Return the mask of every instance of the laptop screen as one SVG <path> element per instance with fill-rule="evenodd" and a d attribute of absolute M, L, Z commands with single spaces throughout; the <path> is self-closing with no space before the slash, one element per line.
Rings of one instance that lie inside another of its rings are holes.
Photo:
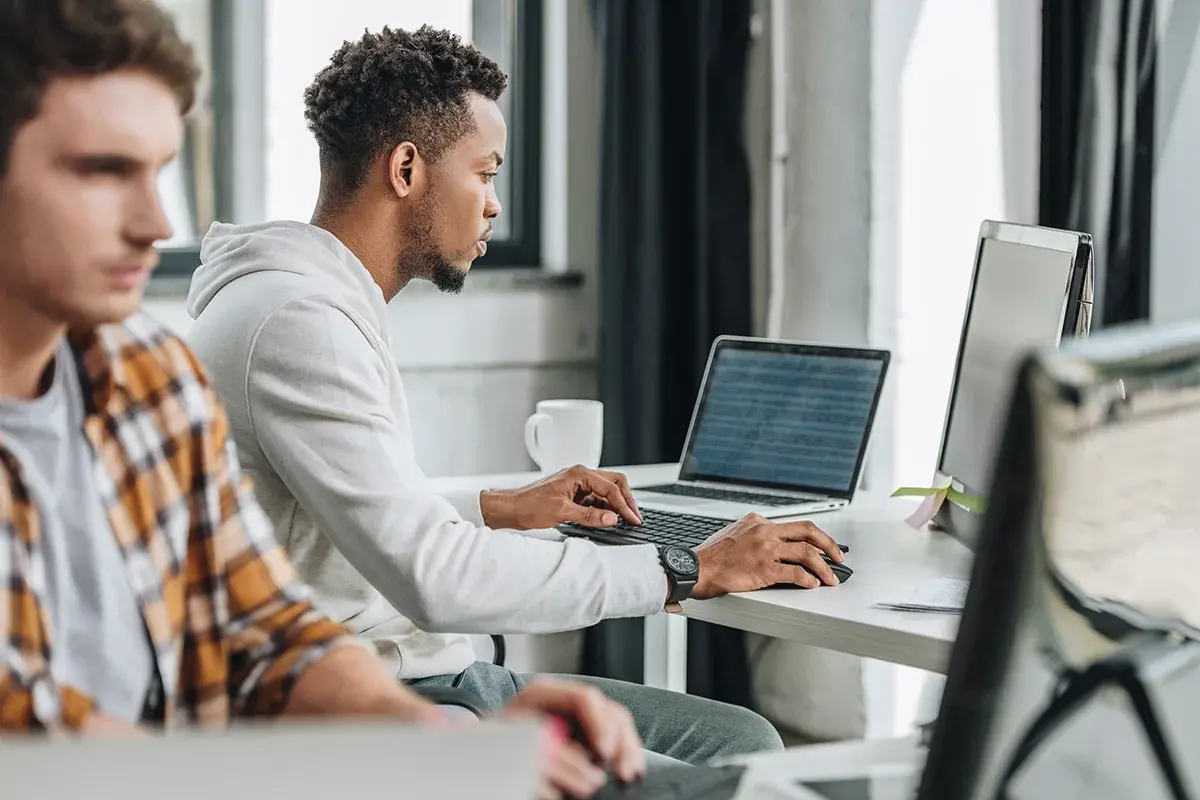
<path fill-rule="evenodd" d="M 714 349 L 681 468 L 680 478 L 784 489 L 850 498 L 857 482 L 889 358 L 886 351 L 817 346 L 755 340 L 720 339 Z"/>

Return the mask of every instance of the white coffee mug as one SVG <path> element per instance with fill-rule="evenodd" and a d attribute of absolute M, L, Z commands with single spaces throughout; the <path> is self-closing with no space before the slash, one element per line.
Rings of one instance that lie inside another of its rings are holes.
<path fill-rule="evenodd" d="M 599 467 L 603 438 L 603 403 L 591 400 L 560 399 L 537 402 L 536 412 L 528 418 L 525 428 L 525 439 L 528 453 L 545 475 L 578 464 L 592 468 Z"/>

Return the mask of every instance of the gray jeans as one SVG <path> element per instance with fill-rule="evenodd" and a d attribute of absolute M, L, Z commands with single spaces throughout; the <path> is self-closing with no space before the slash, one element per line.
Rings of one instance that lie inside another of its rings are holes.
<path fill-rule="evenodd" d="M 757 752 L 782 750 L 780 735 L 766 719 L 744 708 L 675 692 L 607 679 L 570 675 L 547 677 L 586 683 L 600 689 L 611 699 L 630 709 L 646 750 L 666 759 L 651 759 L 657 763 L 668 759 L 695 765 L 717 757 Z M 486 707 L 497 711 L 512 699 L 532 676 L 524 676 L 486 662 L 476 662 L 460 675 L 437 676 L 411 681 L 411 685 L 454 686 L 474 693 Z"/>

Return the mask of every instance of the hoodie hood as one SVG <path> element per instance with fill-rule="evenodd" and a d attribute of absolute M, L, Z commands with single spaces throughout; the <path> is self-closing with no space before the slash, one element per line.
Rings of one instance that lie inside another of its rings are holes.
<path fill-rule="evenodd" d="M 325 292 L 336 294 L 344 293 L 369 304 L 380 320 L 386 305 L 381 291 L 357 257 L 335 236 L 322 228 L 299 222 L 277 221 L 249 225 L 213 224 L 203 240 L 200 250 L 201 266 L 194 271 L 187 299 L 188 314 L 196 320 L 221 289 L 236 279 L 259 272 L 273 272 L 316 279 Z"/>

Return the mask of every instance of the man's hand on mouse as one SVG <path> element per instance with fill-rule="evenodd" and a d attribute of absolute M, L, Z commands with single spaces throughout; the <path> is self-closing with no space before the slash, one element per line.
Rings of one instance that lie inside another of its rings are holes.
<path fill-rule="evenodd" d="M 782 583 L 794 584 L 806 588 L 815 588 L 821 585 L 836 585 L 840 582 L 824 559 L 823 553 L 836 563 L 842 563 L 845 557 L 835 541 L 811 522 L 772 522 L 757 514 L 752 514 L 715 533 L 694 550 L 700 562 L 699 579 L 690 596 L 697 599 L 708 599 L 731 593 L 751 591 Z"/>
<path fill-rule="evenodd" d="M 584 685 L 538 679 L 529 683 L 505 710 L 502 716 L 545 715 L 562 724 L 568 734 L 552 744 L 543 761 L 540 799 L 555 800 L 565 796 L 583 798 L 590 797 L 605 784 L 606 770 L 623 783 L 634 781 L 644 776 L 646 768 L 644 751 L 631 715 L 625 707 L 610 700 L 596 688 Z"/>
<path fill-rule="evenodd" d="M 641 524 L 641 517 L 627 479 L 623 474 L 575 466 L 557 473 L 526 487 L 509 491 L 484 491 L 480 496 L 482 516 L 487 525 L 494 529 L 535 530 L 555 527 L 560 524 L 572 522 L 591 527 L 612 527 L 623 518 L 628 524 Z"/>

